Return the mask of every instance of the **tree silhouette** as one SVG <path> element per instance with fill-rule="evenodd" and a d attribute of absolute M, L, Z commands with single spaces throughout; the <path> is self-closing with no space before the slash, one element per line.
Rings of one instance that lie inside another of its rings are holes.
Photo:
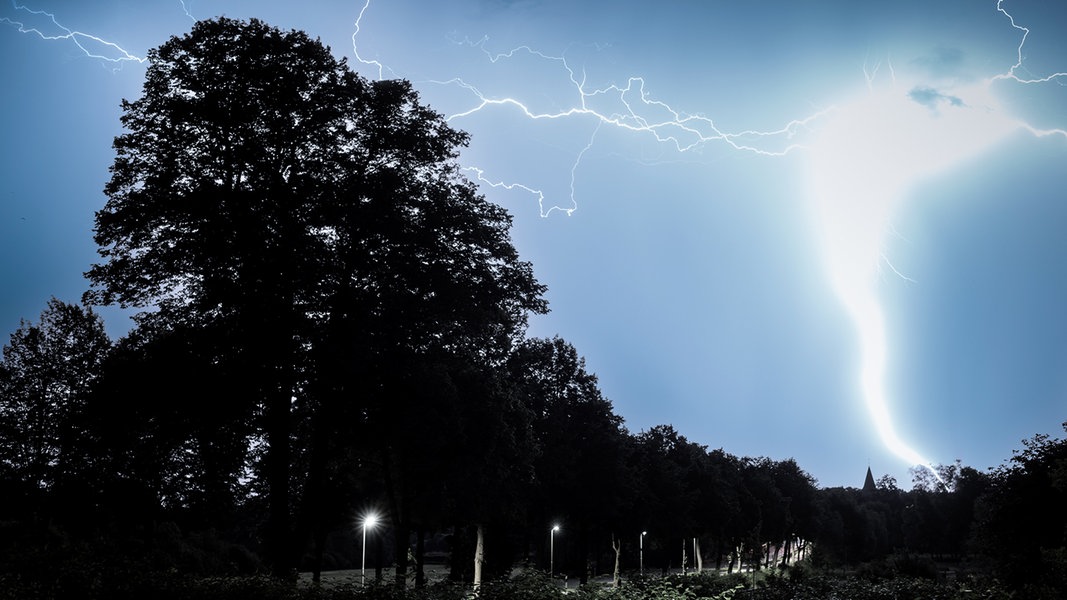
<path fill-rule="evenodd" d="M 1067 500 L 1067 439 L 1054 439 L 1044 433 L 1024 441 L 1024 448 L 993 472 L 990 489 L 978 504 L 978 519 L 977 543 L 980 550 L 996 560 L 994 570 L 1012 586 L 1032 598 L 1058 598 L 1067 590 L 1067 516 L 1064 511 Z M 1067 431 L 1067 421 L 1062 426 Z"/>
<path fill-rule="evenodd" d="M 544 311 L 543 290 L 509 242 L 510 216 L 478 195 L 473 184 L 461 177 L 454 159 L 467 138 L 420 102 L 408 83 L 399 81 L 367 83 L 319 42 L 298 31 L 283 32 L 261 22 L 220 19 L 196 23 L 191 32 L 151 51 L 142 98 L 123 104 L 125 133 L 114 140 L 117 156 L 105 191 L 109 200 L 96 217 L 95 238 L 104 261 L 90 268 L 90 303 L 156 308 L 154 320 L 201 323 L 224 338 L 233 376 L 243 394 L 254 401 L 266 450 L 261 469 L 270 508 L 266 532 L 267 554 L 275 573 L 288 573 L 293 566 L 292 509 L 294 402 L 304 401 L 314 410 L 343 402 L 360 406 L 342 413 L 388 419 L 387 377 L 399 370 L 386 368 L 433 350 L 500 355 L 521 332 L 528 311 Z M 329 468 L 311 468 L 308 477 L 325 477 Z M 313 448 L 330 432 L 311 432 Z M 322 489 L 321 483 L 309 482 L 305 490 Z"/>
<path fill-rule="evenodd" d="M 605 543 L 622 534 L 622 512 L 630 501 L 626 467 L 627 453 L 626 432 L 621 418 L 614 414 L 610 401 L 601 395 L 596 376 L 586 371 L 585 361 L 573 346 L 560 337 L 550 339 L 530 339 L 519 345 L 508 363 L 509 371 L 531 414 L 532 426 L 538 450 L 534 463 L 536 483 L 532 513 L 537 530 L 544 531 L 560 518 L 567 523 L 567 545 L 577 549 L 577 556 L 586 558 L 598 542 Z M 584 566 L 579 571 L 580 582 L 585 583 L 588 573 Z M 631 530 L 638 526 L 630 523 L 626 527 Z"/>
<path fill-rule="evenodd" d="M 87 444 L 86 404 L 90 390 L 111 345 L 99 316 L 91 310 L 51 298 L 41 315 L 39 323 L 22 322 L 3 349 L 3 359 L 0 363 L 0 467 L 11 471 L 5 475 L 21 482 L 29 495 L 30 505 L 37 511 L 46 491 L 54 498 L 61 494 L 74 498 L 78 494 L 70 489 L 86 470 L 86 456 L 82 450 Z"/>

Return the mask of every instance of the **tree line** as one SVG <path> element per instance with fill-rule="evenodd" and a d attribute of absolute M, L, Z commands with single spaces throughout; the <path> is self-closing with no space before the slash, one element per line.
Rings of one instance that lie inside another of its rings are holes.
<path fill-rule="evenodd" d="M 511 217 L 460 174 L 457 158 L 468 137 L 427 106 L 406 81 L 366 81 L 305 33 L 222 18 L 202 22 L 150 52 L 142 98 L 123 102 L 123 129 L 93 234 L 102 260 L 90 267 L 82 305 L 50 300 L 37 322 L 23 322 L 4 347 L 0 373 L 0 540 L 4 574 L 47 573 L 48 565 L 91 557 L 154 570 L 217 574 L 266 570 L 280 577 L 355 563 L 336 552 L 372 512 L 381 515 L 397 583 L 425 583 L 426 544 L 446 544 L 453 578 L 478 582 L 523 560 L 551 572 L 577 576 L 648 568 L 763 568 L 789 564 L 812 553 L 829 564 L 856 564 L 900 551 L 942 555 L 995 554 L 1006 577 L 1055 583 L 1064 560 L 1065 445 L 1039 436 L 1002 468 L 985 474 L 958 464 L 943 468 L 936 486 L 923 479 L 908 493 L 886 480 L 879 490 L 823 489 L 793 460 L 739 457 L 688 440 L 668 424 L 637 433 L 628 432 L 575 348 L 563 339 L 527 339 L 527 317 L 548 311 L 544 289 L 510 241 Z M 92 305 L 139 308 L 132 331 L 112 342 Z"/>

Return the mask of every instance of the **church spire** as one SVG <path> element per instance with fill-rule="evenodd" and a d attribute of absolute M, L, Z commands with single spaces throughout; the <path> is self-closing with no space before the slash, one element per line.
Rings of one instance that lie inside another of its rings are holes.
<path fill-rule="evenodd" d="M 868 465 L 865 480 L 863 486 L 862 491 L 867 492 L 872 492 L 876 490 L 876 486 L 871 469 Z"/>

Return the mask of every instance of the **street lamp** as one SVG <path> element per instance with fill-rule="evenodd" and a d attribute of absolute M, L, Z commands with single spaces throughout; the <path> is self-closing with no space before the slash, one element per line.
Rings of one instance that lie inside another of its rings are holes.
<path fill-rule="evenodd" d="M 378 518 L 376 514 L 372 513 L 364 516 L 362 527 L 362 552 L 361 575 L 361 585 L 365 585 L 366 546 L 367 545 L 366 538 L 368 528 L 372 528 L 376 525 Z"/>
<path fill-rule="evenodd" d="M 554 525 L 550 531 L 550 578 L 554 577 L 554 537 L 556 532 L 560 530 L 560 525 Z"/>
<path fill-rule="evenodd" d="M 643 574 L 643 540 L 646 534 L 647 536 L 647 531 L 642 531 L 639 540 L 639 546 L 640 550 L 639 557 L 639 571 L 642 576 Z"/>

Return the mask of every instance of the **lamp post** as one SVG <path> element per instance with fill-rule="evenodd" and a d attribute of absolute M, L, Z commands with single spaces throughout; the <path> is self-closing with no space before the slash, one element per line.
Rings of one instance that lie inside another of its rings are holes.
<path fill-rule="evenodd" d="M 643 576 L 643 540 L 648 531 L 642 531 L 639 540 L 639 550 L 640 548 L 639 557 L 639 573 Z"/>
<path fill-rule="evenodd" d="M 556 532 L 560 530 L 560 525 L 554 525 L 550 531 L 550 578 L 554 578 L 554 537 Z"/>
<path fill-rule="evenodd" d="M 378 517 L 372 513 L 364 516 L 362 527 L 362 551 L 361 574 L 361 585 L 365 585 L 366 548 L 367 542 L 366 543 L 367 529 L 372 528 L 376 525 Z"/>

